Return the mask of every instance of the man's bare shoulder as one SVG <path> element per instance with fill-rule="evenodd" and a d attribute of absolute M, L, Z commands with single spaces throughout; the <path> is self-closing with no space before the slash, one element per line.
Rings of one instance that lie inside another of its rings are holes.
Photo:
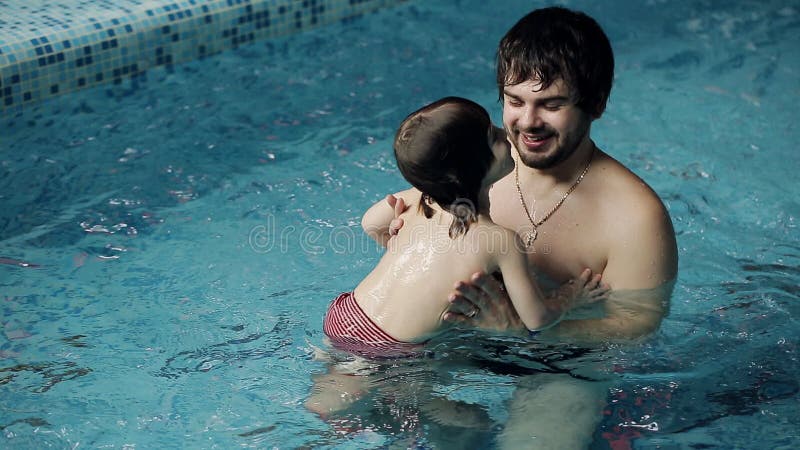
<path fill-rule="evenodd" d="M 677 270 L 677 248 L 673 226 L 667 210 L 657 194 L 641 178 L 612 158 L 605 155 L 600 165 L 604 170 L 603 187 L 599 188 L 596 200 L 603 205 L 602 217 L 605 227 L 608 260 L 604 273 L 604 279 L 608 280 L 616 288 L 638 289 L 654 287 L 674 278 Z"/>
<path fill-rule="evenodd" d="M 624 232 L 630 228 L 638 228 L 645 225 L 662 223 L 668 215 L 663 203 L 656 192 L 641 178 L 614 158 L 602 152 L 598 162 L 598 166 L 601 176 L 600 187 L 595 191 L 602 198 L 598 199 L 602 204 L 606 216 L 617 224 L 614 228 Z"/>

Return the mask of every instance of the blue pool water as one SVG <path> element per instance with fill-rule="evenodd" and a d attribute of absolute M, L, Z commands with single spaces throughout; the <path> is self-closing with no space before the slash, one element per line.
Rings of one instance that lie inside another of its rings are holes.
<path fill-rule="evenodd" d="M 314 375 L 326 370 L 312 355 L 322 345 L 321 318 L 332 296 L 353 287 L 375 264 L 381 252 L 360 234 L 359 216 L 373 201 L 404 186 L 389 149 L 395 126 L 411 110 L 447 94 L 473 98 L 501 117 L 493 79 L 494 45 L 510 25 L 539 2 L 505 1 L 502 12 L 478 0 L 443 2 L 414 1 L 347 23 L 241 48 L 205 60 L 153 72 L 139 89 L 101 88 L 65 96 L 0 127 L 0 426 L 1 448 L 166 448 L 303 447 L 346 448 L 491 446 L 509 415 L 505 407 L 521 375 L 546 371 L 579 378 L 587 366 L 612 378 L 602 421 L 594 433 L 593 449 L 656 448 L 796 448 L 800 442 L 800 366 L 798 362 L 800 278 L 797 124 L 800 95 L 800 1 L 570 1 L 569 6 L 586 11 L 605 27 L 615 48 L 618 69 L 609 109 L 593 127 L 597 144 L 638 173 L 664 198 L 678 234 L 680 269 L 670 312 L 658 333 L 643 343 L 588 350 L 570 346 L 517 350 L 509 342 L 488 341 L 478 350 L 455 343 L 451 352 L 473 362 L 439 367 L 443 357 L 391 368 L 371 380 L 377 391 L 360 409 L 332 425 L 303 409 Z M 438 395 L 476 405 L 492 420 L 486 429 L 463 431 L 408 413 L 387 412 L 394 386 L 426 382 Z"/>

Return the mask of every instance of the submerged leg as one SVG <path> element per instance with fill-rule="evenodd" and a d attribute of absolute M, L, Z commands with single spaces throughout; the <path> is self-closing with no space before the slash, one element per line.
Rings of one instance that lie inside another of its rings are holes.
<path fill-rule="evenodd" d="M 492 423 L 491 419 L 485 408 L 474 404 L 449 399 L 440 397 L 432 397 L 430 400 L 420 405 L 420 408 L 425 414 L 428 419 L 440 425 L 484 431 L 490 430 Z"/>
<path fill-rule="evenodd" d="M 591 382 L 579 380 L 565 375 L 538 374 L 523 379 L 510 401 L 509 417 L 504 430 L 498 438 L 499 449 L 524 449 L 571 450 L 585 449 L 590 445 L 594 431 L 601 419 L 607 391 L 609 385 L 605 382 Z"/>
<path fill-rule="evenodd" d="M 331 414 L 345 409 L 363 396 L 368 387 L 368 385 L 362 377 L 355 375 L 347 375 L 335 373 L 327 373 L 325 374 L 318 374 L 313 376 L 313 386 L 310 395 L 305 403 L 306 409 L 324 418 Z"/>

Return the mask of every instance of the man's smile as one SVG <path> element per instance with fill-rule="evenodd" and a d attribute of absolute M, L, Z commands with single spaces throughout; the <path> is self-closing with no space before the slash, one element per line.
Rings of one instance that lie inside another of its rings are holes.
<path fill-rule="evenodd" d="M 533 150 L 540 148 L 550 141 L 555 134 L 551 133 L 533 134 L 519 133 L 520 139 L 525 146 Z"/>

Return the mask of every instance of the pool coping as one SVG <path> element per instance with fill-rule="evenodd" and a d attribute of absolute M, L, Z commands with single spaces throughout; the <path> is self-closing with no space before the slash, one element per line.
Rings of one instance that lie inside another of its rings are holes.
<path fill-rule="evenodd" d="M 17 116 L 48 99 L 87 88 L 107 84 L 138 83 L 149 69 L 176 64 L 202 58 L 257 41 L 292 34 L 336 22 L 347 22 L 367 13 L 408 1 L 401 0 L 127 0 L 110 3 L 104 0 L 62 0 L 58 2 L 15 0 L 0 0 L 0 89 L 0 117 L 7 118 Z M 82 17 L 75 19 L 71 15 L 82 11 Z M 70 12 L 68 2 L 75 3 L 75 9 Z"/>

